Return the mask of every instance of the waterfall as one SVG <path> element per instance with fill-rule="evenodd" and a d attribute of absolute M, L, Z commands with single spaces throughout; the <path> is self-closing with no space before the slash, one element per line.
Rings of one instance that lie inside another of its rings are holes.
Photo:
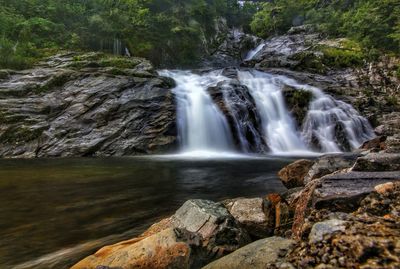
<path fill-rule="evenodd" d="M 306 141 L 309 148 L 316 147 L 312 144 L 317 144 L 318 150 L 322 152 L 340 152 L 343 150 L 349 150 L 358 148 L 364 142 L 371 139 L 375 136 L 374 132 L 368 120 L 363 117 L 350 105 L 340 100 L 336 100 L 332 97 L 324 93 L 319 89 L 310 85 L 300 84 L 295 80 L 282 76 L 276 76 L 276 80 L 283 84 L 288 85 L 299 90 L 306 90 L 311 92 L 313 97 L 303 124 L 302 133 L 302 138 Z M 341 133 L 343 142 L 337 134 L 337 133 Z M 349 146 L 344 145 L 347 141 Z"/>
<path fill-rule="evenodd" d="M 365 141 L 374 137 L 374 133 L 368 121 L 363 117 L 350 105 L 325 94 L 318 88 L 303 84 L 284 76 L 274 75 L 254 70 L 242 70 L 230 69 L 227 76 L 223 75 L 225 70 L 217 70 L 200 74 L 195 74 L 189 71 L 160 71 L 158 74 L 175 79 L 176 85 L 173 91 L 177 102 L 177 122 L 182 152 L 199 154 L 220 153 L 232 153 L 238 150 L 245 153 L 263 153 L 268 150 L 274 154 L 293 154 L 300 155 L 321 152 L 321 153 L 346 151 L 357 148 Z M 286 106 L 286 102 L 283 92 L 284 86 L 290 86 L 293 90 L 308 91 L 313 94 L 306 114 L 302 122 L 296 122 Z"/>
<path fill-rule="evenodd" d="M 159 71 L 160 75 L 173 78 L 177 85 L 174 90 L 177 102 L 177 116 L 178 120 L 179 136 L 181 143 L 182 151 L 203 154 L 207 154 L 211 152 L 219 153 L 224 152 L 234 152 L 235 148 L 227 120 L 221 111 L 213 101 L 207 90 L 207 88 L 226 78 L 219 75 L 216 71 L 206 75 L 197 75 L 187 71 Z"/>
<path fill-rule="evenodd" d="M 253 59 L 265 46 L 265 43 L 262 43 L 260 44 L 254 49 L 248 52 L 247 56 L 245 57 L 245 61 L 249 61 Z"/>
<path fill-rule="evenodd" d="M 255 71 L 239 71 L 239 80 L 248 87 L 256 103 L 257 109 L 262 121 L 266 142 L 273 153 L 283 153 L 287 152 L 298 153 L 308 153 L 309 151 L 306 146 L 299 133 L 296 131 L 294 121 L 287 110 L 281 89 L 282 84 L 274 78 L 274 76 L 254 70 Z"/>

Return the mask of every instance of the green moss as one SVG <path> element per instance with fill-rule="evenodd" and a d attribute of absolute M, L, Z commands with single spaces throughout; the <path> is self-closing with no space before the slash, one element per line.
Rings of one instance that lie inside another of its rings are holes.
<path fill-rule="evenodd" d="M 124 57 L 116 56 L 111 56 L 103 58 L 99 61 L 100 66 L 105 67 L 114 67 L 122 69 L 132 69 L 136 67 L 141 61 L 139 59 L 133 58 Z"/>
<path fill-rule="evenodd" d="M 399 106 L 399 102 L 396 96 L 387 96 L 385 97 L 386 105 L 387 106 L 393 107 L 397 107 Z"/>
<path fill-rule="evenodd" d="M 301 52 L 294 55 L 293 60 L 295 60 L 299 62 L 296 67 L 297 70 L 312 70 L 318 73 L 325 73 L 326 69 L 321 60 L 320 56 L 313 52 Z"/>
<path fill-rule="evenodd" d="M 62 74 L 58 74 L 51 78 L 48 82 L 41 86 L 35 88 L 34 91 L 34 92 L 39 93 L 47 92 L 56 88 L 57 88 L 61 87 L 71 79 L 71 74 L 69 73 L 60 73 Z"/>
<path fill-rule="evenodd" d="M 396 71 L 396 75 L 398 79 L 399 78 L 400 80 L 400 67 L 399 65 Z"/>
<path fill-rule="evenodd" d="M 0 142 L 7 143 L 22 143 L 31 141 L 39 137 L 43 132 L 44 128 L 32 129 L 22 125 L 23 126 L 12 126 L 7 129 L 0 137 Z"/>

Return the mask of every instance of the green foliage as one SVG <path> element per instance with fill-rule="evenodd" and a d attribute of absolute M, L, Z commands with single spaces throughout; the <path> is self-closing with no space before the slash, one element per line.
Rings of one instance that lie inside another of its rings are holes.
<path fill-rule="evenodd" d="M 368 49 L 378 49 L 400 53 L 400 2 L 397 0 L 349 0 L 324 1 L 316 0 L 276 0 L 264 4 L 260 10 L 255 15 L 251 25 L 253 32 L 263 37 L 271 35 L 285 32 L 291 27 L 300 24 L 313 24 L 317 25 L 320 31 L 335 37 L 347 37 L 358 42 Z"/>
<path fill-rule="evenodd" d="M 360 51 L 340 48 L 328 47 L 322 47 L 321 51 L 322 51 L 324 55 L 322 59 L 322 63 L 327 66 L 331 67 L 344 68 L 349 67 L 360 66 L 364 63 L 365 55 Z"/>
<path fill-rule="evenodd" d="M 156 64 L 168 62 L 172 64 L 188 64 L 196 60 L 202 45 L 206 39 L 214 34 L 216 21 L 220 18 L 225 18 L 229 26 L 237 26 L 248 25 L 252 16 L 256 10 L 256 4 L 245 4 L 242 8 L 236 0 L 87 0 L 83 1 L 75 0 L 0 0 L 0 68 L 8 68 L 19 69 L 28 68 L 39 59 L 47 55 L 46 51 L 59 49 L 90 50 L 113 52 L 116 40 L 129 48 L 132 55 L 150 58 Z M 116 64 L 127 64 L 121 62 Z"/>

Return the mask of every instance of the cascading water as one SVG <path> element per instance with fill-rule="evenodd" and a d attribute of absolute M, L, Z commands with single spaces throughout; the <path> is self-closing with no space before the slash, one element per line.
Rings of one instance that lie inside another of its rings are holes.
<path fill-rule="evenodd" d="M 216 71 L 203 76 L 194 74 L 188 71 L 159 71 L 160 75 L 166 76 L 174 79 L 177 85 L 174 90 L 177 101 L 178 126 L 180 135 L 182 150 L 185 152 L 190 152 L 194 154 L 203 154 L 207 155 L 211 152 L 217 153 L 226 152 L 234 152 L 235 148 L 230 130 L 226 118 L 220 110 L 214 103 L 207 90 L 207 88 L 226 78 L 220 76 Z"/>
<path fill-rule="evenodd" d="M 336 100 L 330 96 L 324 93 L 318 88 L 303 84 L 300 84 L 295 80 L 282 76 L 276 76 L 276 80 L 282 84 L 290 86 L 298 90 L 303 90 L 310 91 L 313 97 L 306 116 L 303 122 L 302 137 L 306 141 L 309 148 L 317 146 L 320 152 L 339 152 L 343 150 L 348 150 L 357 148 L 365 141 L 375 137 L 374 132 L 367 119 L 363 117 L 350 105 L 340 100 Z M 339 141 L 338 133 L 342 133 L 344 141 Z M 348 142 L 349 146 L 344 145 Z"/>
<path fill-rule="evenodd" d="M 359 147 L 362 142 L 372 138 L 374 134 L 372 128 L 366 119 L 359 115 L 357 111 L 350 105 L 334 99 L 317 88 L 299 83 L 287 77 L 269 74 L 254 70 L 235 70 L 229 77 L 223 76 L 223 69 L 197 75 L 189 71 L 166 71 L 159 71 L 160 75 L 173 78 L 177 85 L 174 91 L 177 102 L 177 107 L 179 135 L 183 152 L 199 155 L 210 155 L 210 153 L 232 153 L 238 150 L 247 153 L 264 153 L 266 144 L 272 154 L 293 154 L 300 155 L 321 152 L 337 152 L 349 150 Z M 313 97 L 303 122 L 296 123 L 286 106 L 283 91 L 285 84 L 296 90 L 311 92 Z"/>
<path fill-rule="evenodd" d="M 308 153 L 309 151 L 301 137 L 295 128 L 295 124 L 288 111 L 285 104 L 281 89 L 282 85 L 271 75 L 254 70 L 252 71 L 239 71 L 238 76 L 240 81 L 249 88 L 251 94 L 255 100 L 258 112 L 261 117 L 265 138 L 269 147 L 273 153 L 284 153 L 288 152 L 297 153 Z"/>
<path fill-rule="evenodd" d="M 260 44 L 254 49 L 248 52 L 247 56 L 245 57 L 245 61 L 249 61 L 253 59 L 265 46 L 265 43 L 262 43 Z"/>

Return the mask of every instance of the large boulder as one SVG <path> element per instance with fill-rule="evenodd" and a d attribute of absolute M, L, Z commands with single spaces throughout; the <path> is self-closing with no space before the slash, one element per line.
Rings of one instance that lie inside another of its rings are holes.
<path fill-rule="evenodd" d="M 163 152 L 175 149 L 177 133 L 175 122 L 176 114 L 174 97 L 170 89 L 174 86 L 170 80 L 157 75 L 146 59 L 110 56 L 98 53 L 81 54 L 68 53 L 54 56 L 32 69 L 14 72 L 0 82 L 0 157 L 56 157 L 79 156 L 116 156 Z"/>
<path fill-rule="evenodd" d="M 176 212 L 172 218 L 173 226 L 185 229 L 191 232 L 201 234 L 203 245 L 207 250 L 209 254 L 209 258 L 213 258 L 220 257 L 237 249 L 251 241 L 248 234 L 245 230 L 241 228 L 237 222 L 228 211 L 221 203 L 217 203 L 210 201 L 197 199 L 199 200 L 189 200 L 180 208 Z"/>
<path fill-rule="evenodd" d="M 226 256 L 207 265 L 202 269 L 239 269 L 237 268 L 246 269 L 276 268 L 284 263 L 283 257 L 293 248 L 294 242 L 293 240 L 277 237 L 269 237 L 271 238 L 262 239 L 254 242 Z M 278 266 L 276 267 L 268 267 L 270 266 Z"/>
<path fill-rule="evenodd" d="M 278 172 L 278 176 L 279 176 L 283 184 L 288 188 L 294 188 L 304 186 L 304 178 L 308 173 L 314 162 L 309 160 L 303 159 L 296 161 L 286 166 Z"/>
<path fill-rule="evenodd" d="M 104 247 L 94 254 L 86 258 L 75 265 L 70 269 L 83 269 L 114 268 L 127 269 L 134 268 L 163 268 L 190 269 L 193 263 L 193 254 L 196 248 L 200 246 L 201 242 L 201 238 L 198 234 L 191 233 L 183 229 L 175 229 L 169 228 L 144 239 L 139 241 L 132 240 L 126 241 L 110 246 Z"/>

